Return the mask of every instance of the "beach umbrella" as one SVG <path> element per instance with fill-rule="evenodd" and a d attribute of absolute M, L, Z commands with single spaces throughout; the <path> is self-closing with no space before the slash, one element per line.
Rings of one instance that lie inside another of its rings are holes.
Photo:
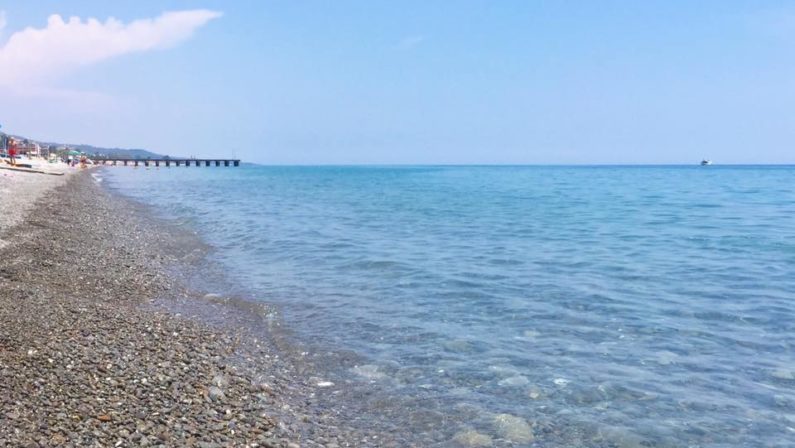
<path fill-rule="evenodd" d="M 81 153 L 79 151 L 73 150 L 71 150 L 66 153 L 69 155 L 80 155 Z"/>

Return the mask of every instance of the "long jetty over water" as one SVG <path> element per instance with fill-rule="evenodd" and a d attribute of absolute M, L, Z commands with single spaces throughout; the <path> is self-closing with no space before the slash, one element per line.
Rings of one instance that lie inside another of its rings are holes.
<path fill-rule="evenodd" d="M 134 166 L 142 165 L 148 167 L 152 165 L 156 167 L 162 166 L 169 167 L 173 164 L 177 166 L 183 165 L 187 167 L 193 165 L 197 167 L 202 166 L 209 167 L 213 165 L 217 167 L 222 165 L 226 167 L 232 166 L 237 167 L 241 164 L 239 159 L 197 159 L 175 158 L 142 159 L 120 158 L 94 158 L 93 161 L 98 164 L 105 165 L 110 164 L 115 166 L 122 162 L 125 167 L 131 164 Z"/>

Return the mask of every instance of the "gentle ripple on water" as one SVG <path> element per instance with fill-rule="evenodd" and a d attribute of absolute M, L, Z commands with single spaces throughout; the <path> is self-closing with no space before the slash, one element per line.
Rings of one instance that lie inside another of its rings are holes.
<path fill-rule="evenodd" d="M 356 351 L 371 360 L 347 373 L 418 401 L 408 417 L 421 431 L 449 411 L 469 420 L 465 425 L 450 425 L 448 436 L 461 443 L 478 439 L 467 427 L 494 438 L 521 435 L 521 425 L 503 413 L 533 422 L 538 441 L 631 446 L 795 446 L 795 167 L 693 167 L 244 167 L 233 169 L 151 171 L 108 169 L 106 185 L 159 207 L 164 216 L 192 225 L 215 247 L 218 260 L 256 296 L 281 305 L 288 323 L 302 338 Z"/>

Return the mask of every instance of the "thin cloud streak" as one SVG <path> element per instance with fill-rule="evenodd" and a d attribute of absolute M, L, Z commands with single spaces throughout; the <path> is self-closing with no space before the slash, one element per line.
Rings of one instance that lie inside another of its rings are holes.
<path fill-rule="evenodd" d="M 403 38 L 396 44 L 394 48 L 401 51 L 407 51 L 412 49 L 422 44 L 426 40 L 425 36 L 419 35 L 409 36 Z"/>

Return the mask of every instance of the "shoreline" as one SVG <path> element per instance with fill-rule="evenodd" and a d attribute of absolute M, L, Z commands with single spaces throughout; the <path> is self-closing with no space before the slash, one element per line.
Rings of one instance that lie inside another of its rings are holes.
<path fill-rule="evenodd" d="M 180 241 L 159 232 L 124 199 L 105 190 L 87 173 L 76 173 L 28 198 L 28 214 L 18 207 L 15 219 L 0 229 L 0 237 L 13 241 L 0 249 L 0 373 L 5 380 L 0 386 L 3 413 L 0 417 L 0 445 L 25 446 L 148 446 L 408 446 L 407 442 L 396 443 L 384 435 L 340 425 L 336 411 L 318 403 L 317 389 L 270 341 L 185 316 L 188 308 L 242 314 L 210 294 L 202 297 L 168 274 L 170 266 L 197 254 L 179 252 Z"/>

